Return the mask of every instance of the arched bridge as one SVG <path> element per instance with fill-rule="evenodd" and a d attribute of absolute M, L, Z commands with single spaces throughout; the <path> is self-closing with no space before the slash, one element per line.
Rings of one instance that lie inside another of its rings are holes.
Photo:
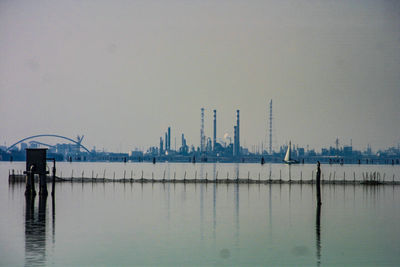
<path fill-rule="evenodd" d="M 64 136 L 52 134 L 39 134 L 41 135 L 36 135 L 27 137 L 23 139 L 22 139 L 8 147 L 6 151 L 8 151 L 20 143 L 30 139 L 32 139 L 40 137 L 54 137 L 62 139 L 67 140 L 74 143 L 83 148 L 83 149 L 89 153 L 91 153 L 88 149 L 79 142 L 76 141 L 70 138 Z"/>

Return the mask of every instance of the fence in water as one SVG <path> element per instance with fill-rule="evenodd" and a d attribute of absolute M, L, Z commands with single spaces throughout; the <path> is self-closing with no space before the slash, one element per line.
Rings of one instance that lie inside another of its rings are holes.
<path fill-rule="evenodd" d="M 115 171 L 110 173 L 105 168 L 101 174 L 93 170 L 87 175 L 84 171 L 77 173 L 72 169 L 70 175 L 60 174 L 56 176 L 56 182 L 79 182 L 108 183 L 112 182 L 133 183 L 232 183 L 255 184 L 314 184 L 316 181 L 316 172 L 313 170 L 307 174 L 301 171 L 299 175 L 294 177 L 289 172 L 289 176 L 283 178 L 281 169 L 278 175 L 274 175 L 270 172 L 266 175 L 260 172 L 256 173 L 247 172 L 247 176 L 239 175 L 239 172 L 231 173 L 230 172 L 222 173 L 218 171 L 212 173 L 206 172 L 198 173 L 196 170 L 188 175 L 187 171 L 178 175 L 176 171 L 172 172 L 163 171 L 162 175 L 153 172 L 145 174 L 144 170 L 140 170 L 136 172 L 124 170 L 123 173 L 118 175 Z M 334 170 L 333 172 L 321 172 L 321 184 L 356 185 L 356 184 L 373 185 L 400 185 L 400 181 L 396 181 L 396 174 L 388 175 L 384 172 L 376 171 L 369 171 L 356 175 L 356 172 L 348 173 L 344 172 L 340 174 Z M 26 182 L 26 176 L 22 170 L 14 170 L 9 170 L 9 182 Z M 50 181 L 52 177 L 50 174 L 47 178 Z"/>

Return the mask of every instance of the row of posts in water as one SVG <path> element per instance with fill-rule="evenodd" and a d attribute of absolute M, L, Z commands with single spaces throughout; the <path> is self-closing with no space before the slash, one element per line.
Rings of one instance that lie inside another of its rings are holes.
<path fill-rule="evenodd" d="M 362 179 L 356 179 L 356 174 L 354 171 L 352 177 L 348 175 L 346 181 L 346 172 L 340 177 L 337 175 L 335 170 L 325 177 L 324 173 L 321 173 L 321 179 L 322 183 L 352 183 L 350 182 L 357 183 L 367 182 L 384 183 L 390 181 L 395 184 L 395 173 L 389 178 L 386 173 L 380 174 L 382 173 L 377 171 L 371 172 L 362 172 Z M 103 180 L 112 181 L 121 180 L 126 181 L 127 179 L 131 181 L 136 180 L 133 169 L 130 172 L 130 176 L 128 176 L 127 171 L 124 169 L 123 178 L 116 178 L 116 173 L 114 170 L 112 179 L 106 176 L 106 170 L 105 168 L 100 178 L 97 172 L 96 175 L 93 169 L 91 172 L 91 177 L 85 177 L 85 173 L 83 170 L 80 175 L 74 177 L 74 170 L 71 170 L 71 175 L 63 178 L 62 173 L 56 178 L 61 178 L 61 180 L 86 180 L 99 181 Z M 187 172 L 185 171 L 182 179 L 176 179 L 176 172 L 173 173 L 173 180 L 170 176 L 166 180 L 166 169 L 163 173 L 162 181 L 199 181 L 197 182 L 206 181 L 214 181 L 241 180 L 245 181 L 246 178 L 239 177 L 239 173 L 232 177 L 231 177 L 229 172 L 226 173 L 226 177 L 219 177 L 219 173 L 217 170 L 213 179 L 209 179 L 208 172 L 205 173 L 205 177 L 198 177 L 196 169 L 194 176 L 194 180 L 187 177 Z M 279 170 L 279 179 L 277 179 L 272 177 L 272 172 L 269 172 L 267 179 L 261 180 L 261 172 L 258 173 L 258 180 L 252 180 L 250 170 L 247 174 L 247 180 L 254 182 L 272 182 L 270 181 L 278 182 L 303 182 L 303 173 L 301 170 L 299 179 L 292 179 L 290 172 L 289 175 L 288 180 L 282 180 L 282 170 Z M 155 178 L 153 171 L 151 174 L 151 178 L 145 177 L 143 169 L 138 178 L 140 180 L 146 180 L 150 179 L 158 182 L 160 179 Z M 17 171 L 13 170 L 9 172 L 10 182 L 17 176 L 23 176 L 23 171 Z M 314 169 L 311 172 L 311 180 L 306 181 L 314 181 Z M 54 173 L 52 177 L 55 177 Z"/>

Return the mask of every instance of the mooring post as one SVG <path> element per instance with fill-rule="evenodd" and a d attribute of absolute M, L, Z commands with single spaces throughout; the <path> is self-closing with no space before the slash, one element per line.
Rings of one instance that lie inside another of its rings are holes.
<path fill-rule="evenodd" d="M 26 172 L 26 188 L 25 195 L 29 196 L 31 195 L 35 196 L 36 194 L 34 180 L 34 170 L 35 166 L 33 165 L 31 165 L 29 169 Z"/>
<path fill-rule="evenodd" d="M 317 165 L 316 181 L 317 193 L 317 203 L 319 207 L 322 204 L 321 199 L 321 193 L 320 182 L 321 174 L 320 163 L 318 160 Z"/>
<path fill-rule="evenodd" d="M 53 160 L 53 164 L 52 175 L 53 173 L 52 178 L 52 192 L 51 194 L 54 198 L 55 194 L 55 185 L 56 169 L 56 161 L 54 157 Z"/>

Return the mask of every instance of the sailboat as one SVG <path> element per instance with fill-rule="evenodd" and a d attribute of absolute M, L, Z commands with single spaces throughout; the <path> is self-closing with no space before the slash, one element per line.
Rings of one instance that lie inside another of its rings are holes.
<path fill-rule="evenodd" d="M 291 141 L 289 141 L 289 146 L 288 146 L 286 154 L 283 160 L 285 162 L 283 163 L 290 164 L 296 164 L 300 162 L 291 158 Z"/>

